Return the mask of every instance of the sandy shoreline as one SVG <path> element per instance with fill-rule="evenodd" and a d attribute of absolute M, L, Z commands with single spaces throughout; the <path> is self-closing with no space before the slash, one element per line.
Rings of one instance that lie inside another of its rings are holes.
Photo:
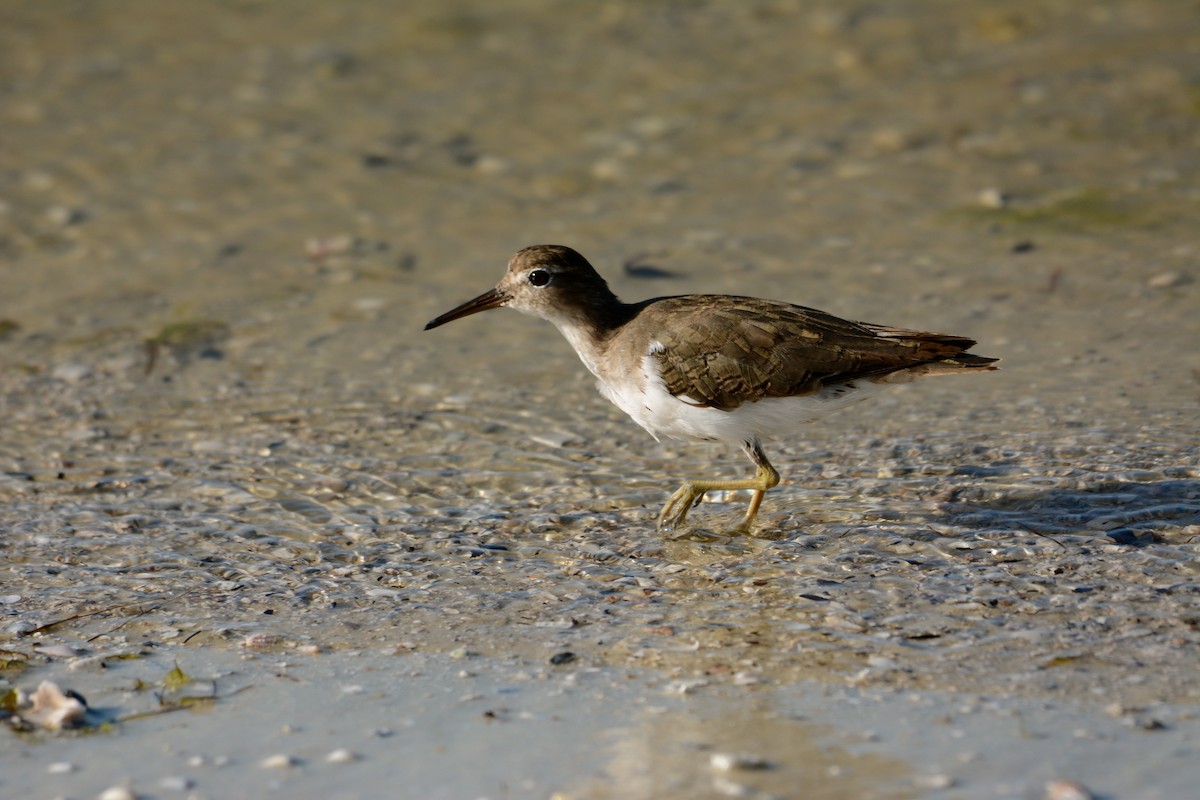
<path fill-rule="evenodd" d="M 416 4 L 130 3 L 8 3 L 0 13 L 0 278 L 0 693 L 54 681 L 91 702 L 90 732 L 3 734 L 0 796 L 89 798 L 123 785 L 137 797 L 1046 797 L 1051 781 L 1075 781 L 1102 798 L 1184 797 L 1199 778 L 1200 530 L 1200 310 L 1196 12 L 1174 2 L 1119 3 L 1084 11 L 1046 3 L 903 3 L 887 7 L 789 2 L 609 4 L 592 12 L 550 1 Z M 502 311 L 422 334 L 425 321 L 494 284 L 514 249 L 558 241 L 583 251 L 627 300 L 695 291 L 783 298 L 855 319 L 963 333 L 1004 362 L 993 376 L 900 387 L 769 451 L 785 482 L 767 498 L 756 537 L 726 535 L 739 503 L 704 503 L 677 537 L 653 529 L 658 506 L 685 475 L 745 469 L 740 454 L 653 441 L 601 399 L 552 327 Z M 149 716 L 174 665 L 218 691 L 214 703 Z"/>

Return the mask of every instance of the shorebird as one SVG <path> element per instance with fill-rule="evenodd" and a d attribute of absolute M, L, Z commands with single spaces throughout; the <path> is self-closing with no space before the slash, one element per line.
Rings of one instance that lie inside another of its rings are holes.
<path fill-rule="evenodd" d="M 992 370 L 997 359 L 965 352 L 977 343 L 969 338 L 845 320 L 815 309 L 777 301 L 730 295 L 687 295 L 656 298 L 630 304 L 619 300 L 588 261 L 573 249 L 558 245 L 535 245 L 516 252 L 498 286 L 428 322 L 426 330 L 486 310 L 505 306 L 552 322 L 567 339 L 589 371 L 597 378 L 599 391 L 654 437 L 738 444 L 757 468 L 752 479 L 688 479 L 669 498 L 658 517 L 658 528 L 668 530 L 684 524 L 689 510 L 710 490 L 749 490 L 753 493 L 738 529 L 749 532 L 766 492 L 781 481 L 761 446 L 764 439 L 786 435 L 838 408 L 863 399 L 882 386 L 927 375 Z"/>

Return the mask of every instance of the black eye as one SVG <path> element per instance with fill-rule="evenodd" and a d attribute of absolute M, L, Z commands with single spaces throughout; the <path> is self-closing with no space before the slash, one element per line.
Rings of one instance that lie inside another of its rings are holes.
<path fill-rule="evenodd" d="M 552 277 L 549 271 L 542 269 L 535 269 L 530 272 L 528 276 L 528 280 L 530 284 L 536 287 L 541 287 L 545 286 L 551 282 Z"/>

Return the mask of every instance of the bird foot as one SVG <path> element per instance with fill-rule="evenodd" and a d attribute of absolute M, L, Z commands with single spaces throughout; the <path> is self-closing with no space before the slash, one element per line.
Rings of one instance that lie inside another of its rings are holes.
<path fill-rule="evenodd" d="M 707 492 L 749 490 L 753 492 L 746 514 L 740 522 L 730 530 L 745 534 L 750 533 L 765 492 L 779 482 L 778 475 L 769 465 L 761 469 L 754 479 L 743 481 L 685 481 L 681 487 L 672 494 L 665 504 L 658 518 L 658 530 L 669 531 L 685 523 L 688 511 L 700 502 Z"/>
<path fill-rule="evenodd" d="M 704 491 L 696 487 L 692 482 L 688 481 L 672 494 L 663 507 L 658 518 L 657 526 L 660 531 L 669 531 L 685 523 L 688 511 L 702 500 Z"/>

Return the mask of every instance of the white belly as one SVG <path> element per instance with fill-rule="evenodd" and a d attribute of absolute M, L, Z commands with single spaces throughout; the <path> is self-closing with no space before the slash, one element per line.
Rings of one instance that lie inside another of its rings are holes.
<path fill-rule="evenodd" d="M 640 375 L 627 375 L 621 383 L 611 383 L 601 379 L 597 385 L 602 394 L 624 411 L 657 440 L 661 438 L 735 442 L 751 442 L 793 432 L 829 413 L 866 398 L 879 388 L 879 384 L 863 381 L 823 389 L 815 393 L 797 397 L 771 398 L 745 403 L 731 411 L 698 406 L 670 394 L 659 375 L 653 358 L 647 355 L 643 360 Z"/>

